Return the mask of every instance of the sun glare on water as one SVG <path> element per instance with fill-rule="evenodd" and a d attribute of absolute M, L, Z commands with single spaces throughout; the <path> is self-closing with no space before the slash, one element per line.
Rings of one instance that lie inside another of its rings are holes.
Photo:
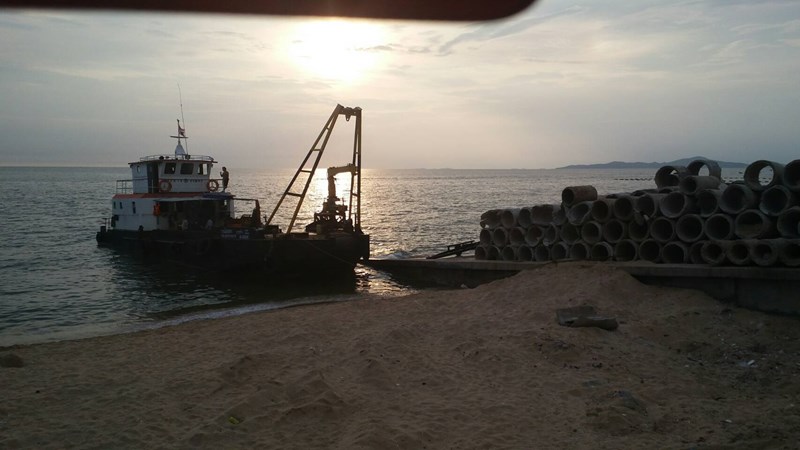
<path fill-rule="evenodd" d="M 364 22 L 336 20 L 313 20 L 297 25 L 293 38 L 288 44 L 288 57 L 307 74 L 325 79 L 351 83 L 362 79 L 379 64 L 384 55 L 385 33 L 383 26 Z"/>

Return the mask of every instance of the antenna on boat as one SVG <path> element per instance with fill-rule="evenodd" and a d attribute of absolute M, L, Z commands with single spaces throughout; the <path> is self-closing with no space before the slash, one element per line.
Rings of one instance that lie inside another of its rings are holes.
<path fill-rule="evenodd" d="M 181 112 L 181 119 L 177 119 L 177 123 L 178 131 L 177 135 L 169 137 L 178 139 L 178 144 L 175 150 L 175 154 L 177 158 L 177 156 L 186 157 L 188 150 L 188 137 L 185 133 L 185 128 L 181 126 L 181 121 L 185 124 L 182 101 L 182 95 L 179 82 L 178 84 L 180 108 Z M 181 143 L 181 139 L 183 139 L 185 144 L 185 150 Z"/>

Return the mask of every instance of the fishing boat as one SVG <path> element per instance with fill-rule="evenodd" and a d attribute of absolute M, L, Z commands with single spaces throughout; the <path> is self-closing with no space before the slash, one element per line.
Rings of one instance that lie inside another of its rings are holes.
<path fill-rule="evenodd" d="M 218 163 L 212 156 L 189 154 L 186 132 L 178 119 L 177 143 L 173 154 L 151 155 L 129 163 L 132 179 L 118 180 L 111 204 L 111 217 L 104 219 L 96 238 L 99 245 L 131 250 L 154 261 L 176 261 L 183 264 L 221 270 L 271 275 L 293 275 L 318 277 L 352 271 L 358 262 L 369 258 L 369 237 L 361 228 L 361 109 L 337 105 L 314 143 L 269 216 L 263 215 L 259 199 L 239 198 L 224 187 L 225 179 L 212 176 Z M 319 211 L 314 214 L 313 221 L 298 231 L 295 226 L 302 205 L 336 122 L 342 115 L 347 120 L 356 119 L 352 160 L 346 165 L 328 168 L 328 195 Z M 337 197 L 335 176 L 342 173 L 351 175 L 347 202 Z M 282 208 L 291 208 L 293 202 L 294 208 L 286 230 L 273 222 Z M 237 216 L 236 211 L 247 211 Z"/>

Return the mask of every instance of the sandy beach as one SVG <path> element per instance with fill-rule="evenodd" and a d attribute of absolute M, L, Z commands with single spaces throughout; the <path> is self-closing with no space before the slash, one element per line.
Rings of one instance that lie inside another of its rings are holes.
<path fill-rule="evenodd" d="M 712 448 L 716 449 L 797 448 L 800 437 L 800 324 L 798 319 L 745 310 L 716 301 L 697 291 L 645 286 L 624 272 L 600 264 L 553 264 L 472 289 L 428 291 L 402 298 L 372 298 L 351 302 L 313 305 L 186 324 L 131 334 L 0 349 L 0 448 L 202 448 L 345 449 Z M 618 319 L 619 329 L 561 327 L 556 320 L 556 309 L 592 304 L 600 314 Z"/>

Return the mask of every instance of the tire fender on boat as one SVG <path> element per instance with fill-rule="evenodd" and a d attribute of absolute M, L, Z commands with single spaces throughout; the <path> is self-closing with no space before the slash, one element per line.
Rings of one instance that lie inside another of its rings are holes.
<path fill-rule="evenodd" d="M 216 180 L 209 180 L 207 183 L 207 187 L 208 191 L 212 192 L 216 192 L 219 188 L 219 182 Z"/>
<path fill-rule="evenodd" d="M 172 183 L 168 180 L 161 180 L 159 183 L 159 189 L 163 192 L 170 192 L 172 188 Z"/>

